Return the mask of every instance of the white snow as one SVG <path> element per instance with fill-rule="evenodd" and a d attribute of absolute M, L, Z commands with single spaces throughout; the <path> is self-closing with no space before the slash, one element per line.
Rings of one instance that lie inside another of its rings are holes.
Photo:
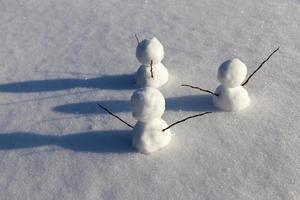
<path fill-rule="evenodd" d="M 232 88 L 239 86 L 242 84 L 247 74 L 247 68 L 245 64 L 238 59 L 236 57 L 235 59 L 224 61 L 226 62 L 222 63 L 218 70 L 218 79 L 223 85 L 227 87 Z"/>
<path fill-rule="evenodd" d="M 141 65 L 137 71 L 135 75 L 136 82 L 139 87 L 150 87 L 159 88 L 165 84 L 167 83 L 169 76 L 168 71 L 165 66 L 161 63 L 159 63 L 157 64 L 152 66 L 152 68 L 153 78 L 151 75 L 151 70 L 150 66 L 145 65 Z"/>
<path fill-rule="evenodd" d="M 37 199 L 58 200 L 130 200 L 185 199 L 224 200 L 298 200 L 300 195 L 300 97 L 300 57 L 299 22 L 300 4 L 298 0 L 231 0 L 187 0 L 142 0 L 132 1 L 110 0 L 0 0 L 0 195 L 1 200 Z M 131 143 L 132 130 L 101 110 L 95 103 L 100 103 L 134 126 L 136 121 L 132 116 L 130 108 L 130 96 L 137 88 L 134 75 L 140 65 L 135 56 L 136 45 L 135 32 L 141 39 L 156 36 L 165 47 L 165 56 L 162 62 L 169 70 L 169 82 L 160 89 L 166 100 L 166 108 L 163 118 L 169 125 L 178 120 L 201 112 L 213 110 L 211 95 L 181 87 L 184 82 L 213 89 L 219 84 L 216 76 L 217 66 L 228 58 L 240 58 L 247 66 L 249 75 L 275 49 L 280 46 L 279 50 L 248 83 L 245 87 L 251 99 L 251 104 L 240 112 L 217 112 L 187 121 L 171 128 L 172 140 L 167 147 L 148 156 L 136 152 Z"/>
<path fill-rule="evenodd" d="M 249 99 L 248 92 L 241 86 L 239 86 L 232 88 L 227 87 L 223 85 L 220 85 L 215 91 L 215 93 L 219 95 L 217 96 L 213 95 L 213 102 L 216 107 L 222 110 L 227 111 L 238 111 L 244 109 L 249 106 L 250 101 L 250 97 Z"/>
<path fill-rule="evenodd" d="M 150 39 L 146 39 L 140 42 L 139 43 L 136 49 L 136 55 L 137 59 L 142 63 L 140 64 L 149 65 L 150 65 L 152 60 L 152 64 L 155 65 L 161 62 L 164 56 L 164 49 L 162 45 L 159 40 L 155 37 L 154 37 Z"/>
<path fill-rule="evenodd" d="M 147 154 L 157 151 L 168 145 L 171 140 L 171 133 L 170 129 L 163 131 L 162 130 L 168 126 L 166 122 L 164 120 L 160 119 L 154 119 L 154 120 L 147 122 L 138 122 L 135 126 L 133 130 L 132 140 L 132 144 L 138 151 L 142 153 Z"/>
<path fill-rule="evenodd" d="M 157 118 L 161 118 L 165 110 L 165 99 L 161 92 L 155 88 L 147 87 L 146 88 L 142 88 L 137 90 L 132 94 L 130 103 L 133 117 L 139 121 L 146 122 L 150 121 Z"/>

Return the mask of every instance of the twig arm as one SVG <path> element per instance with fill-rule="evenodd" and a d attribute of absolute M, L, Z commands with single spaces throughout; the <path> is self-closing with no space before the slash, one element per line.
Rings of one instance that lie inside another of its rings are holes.
<path fill-rule="evenodd" d="M 209 90 L 208 90 L 198 87 L 186 84 L 182 84 L 181 86 L 188 87 L 195 89 L 199 89 L 198 90 L 212 94 L 216 96 L 219 96 L 219 94 L 213 92 Z"/>
<path fill-rule="evenodd" d="M 136 38 L 138 45 L 139 43 L 139 39 L 137 35 L 138 34 L 135 34 L 135 38 Z"/>
<path fill-rule="evenodd" d="M 98 106 L 105 111 L 119 120 L 131 128 L 135 128 L 127 122 L 122 119 L 116 115 L 114 114 L 106 108 L 103 106 L 97 103 Z"/>
<path fill-rule="evenodd" d="M 151 77 L 154 78 L 153 71 L 153 60 L 151 60 L 150 67 Z"/>
<path fill-rule="evenodd" d="M 274 53 L 278 51 L 280 47 L 279 47 L 271 53 L 259 66 L 247 79 L 242 85 L 242 86 L 246 85 L 251 78 L 264 64 L 264 63 L 268 61 Z"/>
<path fill-rule="evenodd" d="M 213 113 L 211 112 L 205 112 L 203 113 L 202 113 L 195 115 L 190 116 L 181 120 L 177 121 L 174 123 L 170 125 L 162 130 L 163 132 L 172 127 L 173 126 L 174 126 L 187 120 L 197 117 L 202 116 L 206 114 Z"/>

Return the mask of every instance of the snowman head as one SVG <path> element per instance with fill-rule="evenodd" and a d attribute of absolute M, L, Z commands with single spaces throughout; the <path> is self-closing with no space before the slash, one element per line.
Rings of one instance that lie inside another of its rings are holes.
<path fill-rule="evenodd" d="M 131 104 L 132 114 L 134 118 L 140 121 L 145 122 L 150 121 L 154 119 L 161 118 L 165 110 L 165 100 L 163 96 L 160 91 L 154 88 L 146 87 L 147 88 L 142 88 L 135 91 L 131 97 Z"/>
<path fill-rule="evenodd" d="M 247 72 L 247 68 L 245 64 L 238 59 L 237 58 L 233 58 L 235 59 L 228 60 L 221 64 L 221 65 L 218 70 L 218 79 L 225 87 L 229 87 L 230 88 L 240 86 L 244 80 L 246 76 Z"/>
<path fill-rule="evenodd" d="M 136 56 L 139 61 L 143 64 L 146 65 L 150 65 L 151 61 L 153 62 L 152 64 L 154 65 L 161 62 L 164 56 L 164 49 L 162 45 L 159 40 L 155 37 L 154 37 L 150 39 L 146 39 L 140 42 L 139 43 L 136 49 Z"/>

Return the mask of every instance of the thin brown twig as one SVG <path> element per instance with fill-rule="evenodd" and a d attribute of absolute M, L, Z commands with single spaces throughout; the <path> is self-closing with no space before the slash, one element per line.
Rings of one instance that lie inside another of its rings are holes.
<path fill-rule="evenodd" d="M 100 108 L 104 110 L 111 115 L 118 119 L 125 124 L 131 128 L 135 128 L 134 127 L 122 119 L 116 115 L 114 114 L 106 108 L 103 106 L 97 103 L 97 104 Z"/>
<path fill-rule="evenodd" d="M 278 51 L 280 47 L 279 47 L 271 53 L 259 66 L 247 79 L 242 85 L 242 86 L 246 85 L 253 75 L 262 67 L 264 63 L 268 61 L 274 53 Z"/>
<path fill-rule="evenodd" d="M 138 45 L 139 43 L 139 39 L 137 35 L 138 34 L 135 34 L 135 38 L 136 38 Z"/>
<path fill-rule="evenodd" d="M 151 77 L 154 78 L 153 71 L 153 60 L 151 60 L 150 67 Z"/>
<path fill-rule="evenodd" d="M 206 114 L 213 113 L 211 112 L 203 112 L 205 113 L 201 113 L 196 115 L 190 116 L 181 120 L 177 121 L 174 123 L 170 125 L 162 130 L 163 132 L 175 125 L 183 122 L 189 119 L 205 115 Z"/>
<path fill-rule="evenodd" d="M 186 84 L 182 84 L 181 86 L 189 87 L 194 89 L 198 89 L 198 90 L 212 94 L 216 96 L 218 96 L 220 95 L 209 90 L 203 89 L 199 87 L 194 86 Z"/>

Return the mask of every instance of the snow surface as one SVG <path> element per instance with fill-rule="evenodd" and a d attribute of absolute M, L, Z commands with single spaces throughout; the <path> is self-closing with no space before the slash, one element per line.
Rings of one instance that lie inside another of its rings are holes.
<path fill-rule="evenodd" d="M 300 200 L 300 106 L 299 95 L 300 59 L 299 55 L 300 47 L 299 33 L 300 29 L 300 0 L 256 0 L 250 1 L 200 0 L 145 0 L 129 1 L 113 0 L 108 1 L 90 0 L 0 0 L 0 170 L 0 199 L 9 200 L 22 199 L 76 199 L 194 199 L 217 200 L 221 199 Z M 166 99 L 166 110 L 163 119 L 169 124 L 190 115 L 205 111 L 215 111 L 200 118 L 196 118 L 171 128 L 173 139 L 167 147 L 148 156 L 136 152 L 131 146 L 131 129 L 99 109 L 96 103 L 101 103 L 130 123 L 134 124 L 129 105 L 130 96 L 136 88 L 133 75 L 139 65 L 135 55 L 136 41 L 135 32 L 141 39 L 156 36 L 163 43 L 165 52 L 164 63 L 169 70 L 170 80 L 161 90 Z M 184 82 L 213 90 L 219 84 L 216 76 L 218 65 L 226 60 L 237 57 L 247 65 L 249 74 L 279 45 L 279 50 L 251 80 L 246 86 L 252 104 L 243 111 L 235 113 L 220 112 L 213 107 L 211 95 L 180 86 Z"/>

